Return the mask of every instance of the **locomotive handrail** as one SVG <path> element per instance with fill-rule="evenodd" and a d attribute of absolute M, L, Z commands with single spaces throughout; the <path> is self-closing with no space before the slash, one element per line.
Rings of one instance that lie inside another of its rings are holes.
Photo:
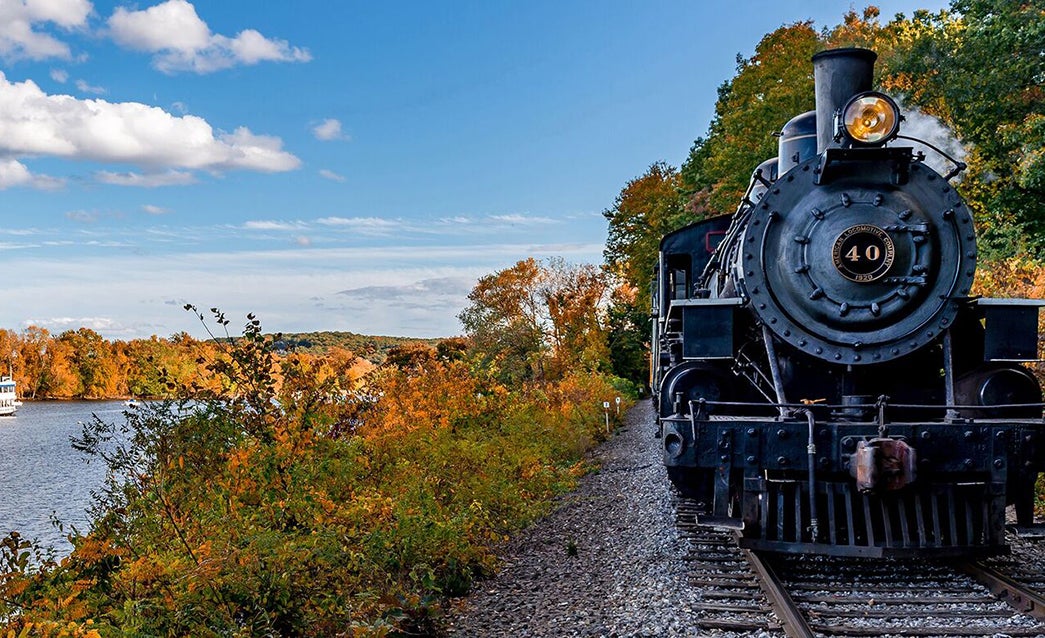
<path fill-rule="evenodd" d="M 967 164 L 952 157 L 944 151 L 936 146 L 924 140 L 913 137 L 901 135 L 896 135 L 896 139 L 903 139 L 916 142 L 925 146 L 935 151 L 953 164 L 954 168 L 943 177 L 947 181 L 959 174 L 967 168 Z"/>
<path fill-rule="evenodd" d="M 1045 409 L 1045 402 L 985 405 L 947 404 L 914 404 L 879 402 L 857 405 L 848 404 L 804 403 L 739 402 L 735 401 L 715 401 L 702 399 L 690 402 L 698 405 L 717 406 L 754 407 L 804 409 L 811 407 L 833 409 L 876 408 L 880 405 L 884 407 L 908 409 L 942 410 L 951 409 L 977 410 L 1032 408 L 1040 408 Z"/>

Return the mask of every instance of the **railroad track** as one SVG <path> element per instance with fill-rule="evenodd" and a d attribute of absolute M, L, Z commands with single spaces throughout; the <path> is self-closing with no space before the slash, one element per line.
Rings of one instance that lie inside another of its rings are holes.
<path fill-rule="evenodd" d="M 738 548 L 733 533 L 695 526 L 696 504 L 681 500 L 678 511 L 679 530 L 688 540 L 692 583 L 702 591 L 702 600 L 697 606 L 696 623 L 702 630 L 766 636 L 990 636 L 1045 636 L 1045 564 L 1041 562 L 1042 549 L 1014 542 L 1013 555 L 977 562 L 913 559 L 891 560 L 767 554 Z"/>

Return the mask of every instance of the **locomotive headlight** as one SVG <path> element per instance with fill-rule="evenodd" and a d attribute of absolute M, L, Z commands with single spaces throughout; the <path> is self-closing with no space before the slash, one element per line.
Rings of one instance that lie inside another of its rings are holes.
<path fill-rule="evenodd" d="M 842 111 L 841 123 L 847 136 L 853 141 L 859 144 L 876 145 L 885 144 L 898 133 L 900 118 L 899 108 L 893 100 L 884 94 L 873 92 L 866 92 L 853 97 L 846 105 Z"/>

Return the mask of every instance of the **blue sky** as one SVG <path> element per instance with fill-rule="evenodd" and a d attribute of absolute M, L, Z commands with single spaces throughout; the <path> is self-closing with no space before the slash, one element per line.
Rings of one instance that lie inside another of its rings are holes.
<path fill-rule="evenodd" d="M 717 87 L 734 73 L 736 54 L 750 55 L 762 35 L 784 24 L 810 19 L 819 27 L 837 24 L 851 3 L 824 1 L 615 1 L 293 2 L 150 0 L 134 3 L 79 0 L 0 0 L 0 260 L 6 273 L 0 295 L 0 327 L 21 330 L 33 323 L 55 332 L 85 326 L 116 339 L 203 332 L 181 305 L 220 306 L 237 326 L 247 312 L 257 313 L 267 331 L 349 330 L 362 333 L 435 337 L 459 333 L 456 317 L 477 278 L 529 256 L 561 256 L 572 262 L 601 262 L 606 210 L 625 182 L 659 159 L 678 165 L 712 118 Z M 942 0 L 878 1 L 884 20 L 899 12 L 946 7 Z"/>

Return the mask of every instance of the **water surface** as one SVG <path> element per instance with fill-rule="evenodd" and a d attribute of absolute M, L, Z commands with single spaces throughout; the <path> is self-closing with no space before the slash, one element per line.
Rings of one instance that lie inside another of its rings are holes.
<path fill-rule="evenodd" d="M 83 531 L 88 530 L 85 510 L 91 501 L 90 490 L 101 486 L 106 468 L 98 458 L 86 463 L 86 456 L 70 447 L 70 437 L 81 434 L 81 423 L 89 421 L 94 413 L 107 422 L 123 422 L 125 406 L 122 401 L 59 401 L 55 402 L 25 402 L 14 417 L 0 417 L 0 536 L 16 530 L 26 537 L 39 539 L 44 545 L 66 555 L 71 549 L 63 534 L 51 524 L 52 514 L 68 527 L 72 525 Z"/>

